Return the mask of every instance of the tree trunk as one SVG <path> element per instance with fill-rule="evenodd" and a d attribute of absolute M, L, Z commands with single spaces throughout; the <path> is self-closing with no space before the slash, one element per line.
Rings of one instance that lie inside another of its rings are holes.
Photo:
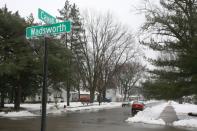
<path fill-rule="evenodd" d="M 14 108 L 17 112 L 18 111 L 20 110 L 21 96 L 21 86 L 17 86 L 19 87 L 15 88 L 15 95 L 14 104 Z"/>
<path fill-rule="evenodd" d="M 12 86 L 10 97 L 9 103 L 13 103 L 14 101 L 14 94 L 15 92 L 13 87 Z"/>
<path fill-rule="evenodd" d="M 123 101 L 127 100 L 126 99 L 127 94 L 127 90 L 124 91 L 124 96 Z"/>
<path fill-rule="evenodd" d="M 21 96 L 21 102 L 24 103 L 26 99 L 26 96 Z"/>
<path fill-rule="evenodd" d="M 102 99 L 105 100 L 106 98 L 106 87 L 103 87 L 102 95 Z"/>
<path fill-rule="evenodd" d="M 77 89 L 78 91 L 78 102 L 80 98 L 80 91 L 79 84 Z"/>
<path fill-rule="evenodd" d="M 102 99 L 101 95 L 102 97 L 102 93 L 101 92 L 103 91 L 99 91 L 99 97 L 98 95 L 99 100 L 98 98 L 99 102 L 99 105 L 101 105 Z"/>
<path fill-rule="evenodd" d="M 4 108 L 4 107 L 5 101 L 4 103 L 5 95 L 5 91 L 4 93 L 3 88 L 0 93 L 1 95 L 1 101 L 0 108 Z"/>
<path fill-rule="evenodd" d="M 67 84 L 68 82 L 67 87 L 67 106 L 70 106 L 70 85 L 68 81 Z"/>
<path fill-rule="evenodd" d="M 90 103 L 93 103 L 94 101 L 94 96 L 95 98 L 94 92 L 95 94 L 95 89 L 90 89 Z"/>

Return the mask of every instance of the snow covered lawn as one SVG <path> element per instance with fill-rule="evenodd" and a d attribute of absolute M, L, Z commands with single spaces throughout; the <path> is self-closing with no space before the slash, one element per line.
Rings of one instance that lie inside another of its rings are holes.
<path fill-rule="evenodd" d="M 174 108 L 176 112 L 177 116 L 179 120 L 174 122 L 173 125 L 176 126 L 192 127 L 197 128 L 197 117 L 188 116 L 189 111 L 190 112 L 197 113 L 197 105 L 189 104 L 179 104 L 175 102 L 171 102 L 173 103 L 171 104 Z"/>
<path fill-rule="evenodd" d="M 28 117 L 37 116 L 37 115 L 27 111 L 22 111 L 18 112 L 11 112 L 7 113 L 3 112 L 0 113 L 0 116 L 5 117 L 22 117 L 20 116 L 24 117 Z"/>
<path fill-rule="evenodd" d="M 53 103 L 47 104 L 47 114 L 56 114 L 68 112 L 83 111 L 95 111 L 103 109 L 109 109 L 122 106 L 121 105 L 121 103 L 117 102 L 106 103 L 102 103 L 99 107 L 99 104 L 97 103 L 90 104 L 88 105 L 84 105 L 80 103 L 82 102 L 71 102 L 69 107 L 64 108 L 64 105 L 65 107 L 66 103 L 58 103 L 57 105 Z M 7 112 L 9 113 L 4 112 L 0 112 L 0 117 L 26 117 L 39 116 L 40 114 L 41 108 L 41 104 L 21 104 L 21 107 L 25 109 L 23 111 L 15 112 Z M 7 104 L 4 106 L 9 107 L 13 107 L 13 104 Z"/>
<path fill-rule="evenodd" d="M 128 118 L 126 121 L 131 122 L 138 122 L 150 124 L 154 124 L 165 125 L 165 123 L 162 119 L 158 119 L 161 113 L 168 104 L 169 103 L 162 103 L 164 104 L 160 104 L 156 106 L 150 107 L 145 108 L 144 110 L 139 112 L 133 117 Z"/>
<path fill-rule="evenodd" d="M 166 103 L 151 107 L 144 108 L 146 109 L 142 111 L 137 113 L 134 117 L 130 117 L 125 121 L 132 122 L 139 122 L 149 124 L 156 124 L 165 125 L 165 123 L 162 119 L 158 119 L 161 113 L 167 105 L 171 105 L 175 110 L 177 116 L 179 120 L 174 122 L 173 121 L 173 126 L 177 126 L 188 127 L 197 128 L 197 117 L 189 116 L 188 117 L 188 113 L 192 112 L 193 113 L 197 113 L 197 105 L 191 104 L 179 104 L 173 101 L 169 101 L 168 104 L 166 101 Z"/>

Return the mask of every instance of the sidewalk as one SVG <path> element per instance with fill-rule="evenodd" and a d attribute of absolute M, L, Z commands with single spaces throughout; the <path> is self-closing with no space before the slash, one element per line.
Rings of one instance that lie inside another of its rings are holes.
<path fill-rule="evenodd" d="M 172 125 L 173 122 L 178 120 L 178 118 L 174 109 L 171 105 L 167 105 L 169 106 L 166 106 L 162 113 L 161 113 L 159 118 L 164 120 L 167 126 L 168 125 Z"/>

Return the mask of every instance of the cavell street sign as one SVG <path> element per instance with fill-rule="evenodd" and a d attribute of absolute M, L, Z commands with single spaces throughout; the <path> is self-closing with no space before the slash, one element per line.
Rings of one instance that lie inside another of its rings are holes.
<path fill-rule="evenodd" d="M 26 38 L 29 39 L 33 37 L 42 36 L 49 35 L 53 35 L 65 32 L 70 32 L 71 30 L 71 22 L 69 21 L 64 21 L 66 22 L 62 22 L 49 25 L 39 26 L 34 26 L 26 28 Z"/>
<path fill-rule="evenodd" d="M 56 18 L 49 14 L 43 10 L 39 8 L 38 11 L 38 18 L 43 21 L 47 24 L 52 24 L 56 23 Z"/>

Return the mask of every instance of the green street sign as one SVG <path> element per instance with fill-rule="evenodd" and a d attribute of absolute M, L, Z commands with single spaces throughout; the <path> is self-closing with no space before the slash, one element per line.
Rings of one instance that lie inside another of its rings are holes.
<path fill-rule="evenodd" d="M 52 16 L 43 10 L 39 8 L 38 11 L 38 18 L 43 21 L 47 24 L 52 24 L 56 23 L 56 18 Z"/>
<path fill-rule="evenodd" d="M 26 30 L 26 38 L 29 39 L 33 37 L 48 35 L 58 34 L 61 33 L 66 32 L 70 32 L 71 30 L 71 22 L 69 21 L 64 21 L 66 22 L 62 22 L 50 25 L 41 26 L 37 26 L 27 27 Z"/>

